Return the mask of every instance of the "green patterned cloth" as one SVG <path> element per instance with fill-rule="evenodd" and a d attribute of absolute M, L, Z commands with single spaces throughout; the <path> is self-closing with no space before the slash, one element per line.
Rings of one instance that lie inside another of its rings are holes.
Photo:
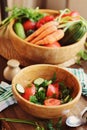
<path fill-rule="evenodd" d="M 2 81 L 0 84 L 0 112 L 9 106 L 15 103 L 17 103 L 17 102 L 14 97 L 12 91 L 12 86 L 8 84 L 7 83 Z"/>
<path fill-rule="evenodd" d="M 82 95 L 87 96 L 87 75 L 84 71 L 84 70 L 80 68 L 81 69 L 78 69 L 66 68 L 77 77 L 81 84 L 82 88 Z"/>

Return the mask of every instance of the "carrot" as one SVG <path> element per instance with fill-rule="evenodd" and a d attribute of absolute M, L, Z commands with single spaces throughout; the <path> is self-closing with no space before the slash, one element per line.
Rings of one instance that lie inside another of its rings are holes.
<path fill-rule="evenodd" d="M 25 40 L 26 41 L 30 41 L 34 39 L 36 37 L 42 32 L 49 27 L 54 25 L 57 26 L 58 26 L 58 22 L 55 21 L 51 21 L 47 23 L 42 26 L 38 29 L 32 34 L 28 36 Z"/>
<path fill-rule="evenodd" d="M 64 35 L 64 31 L 62 29 L 58 29 L 60 30 L 57 30 L 49 35 L 48 35 L 43 39 L 42 39 L 35 43 L 36 44 L 38 45 L 51 44 L 61 39 Z"/>
<path fill-rule="evenodd" d="M 30 42 L 33 43 L 34 43 L 42 39 L 48 35 L 52 33 L 57 30 L 57 27 L 53 25 L 54 26 L 51 26 L 46 29 L 41 33 L 39 34 L 41 35 L 39 35 Z"/>

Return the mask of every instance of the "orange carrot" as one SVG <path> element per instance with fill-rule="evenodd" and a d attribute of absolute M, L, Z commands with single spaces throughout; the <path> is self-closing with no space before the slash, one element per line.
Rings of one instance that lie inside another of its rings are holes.
<path fill-rule="evenodd" d="M 51 44 L 61 39 L 64 35 L 64 31 L 61 29 L 58 30 L 54 32 L 49 35 L 48 35 L 43 39 L 42 39 L 35 43 L 36 44 L 38 45 Z"/>
<path fill-rule="evenodd" d="M 57 27 L 53 25 L 53 26 L 48 27 L 48 28 L 41 33 L 39 34 L 41 35 L 39 35 L 30 42 L 33 43 L 34 43 L 42 39 L 48 35 L 52 33 L 57 30 Z"/>
<path fill-rule="evenodd" d="M 34 39 L 36 37 L 42 32 L 49 27 L 54 25 L 57 26 L 58 26 L 58 22 L 55 21 L 51 21 L 47 23 L 42 26 L 38 29 L 32 34 L 28 36 L 25 40 L 26 41 L 30 41 Z"/>

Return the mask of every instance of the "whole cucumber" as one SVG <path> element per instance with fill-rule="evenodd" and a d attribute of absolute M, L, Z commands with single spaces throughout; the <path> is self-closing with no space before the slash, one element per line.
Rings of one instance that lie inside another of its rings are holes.
<path fill-rule="evenodd" d="M 75 23 L 68 28 L 65 32 L 65 34 L 63 38 L 59 41 L 62 46 L 64 46 L 72 44 L 79 41 L 85 34 L 87 32 L 87 28 L 85 24 L 81 21 L 79 21 Z"/>
<path fill-rule="evenodd" d="M 20 38 L 25 39 L 26 37 L 24 29 L 22 23 L 18 22 L 15 22 L 14 26 L 13 27 L 15 32 Z"/>

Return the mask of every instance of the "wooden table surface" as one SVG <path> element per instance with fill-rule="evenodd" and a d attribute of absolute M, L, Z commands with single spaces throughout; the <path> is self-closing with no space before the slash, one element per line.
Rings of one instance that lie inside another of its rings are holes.
<path fill-rule="evenodd" d="M 10 106 L 4 110 L 0 113 L 0 117 L 16 118 L 25 119 L 36 121 L 42 123 L 40 124 L 45 124 L 43 123 L 47 120 L 44 120 L 38 119 L 30 115 L 29 115 L 20 108 L 18 104 L 13 104 L 15 105 Z M 0 122 L 0 130 L 1 130 L 1 127 L 3 127 L 3 129 L 2 130 L 20 130 L 18 129 L 23 130 L 32 130 L 36 129 L 32 126 L 24 124 L 18 123 L 2 122 Z M 86 107 L 87 107 L 87 98 L 82 96 L 81 97 L 81 98 L 76 106 L 74 106 L 74 108 L 70 111 L 70 115 L 76 114 L 75 115 L 79 116 L 80 112 Z M 6 66 L 7 60 L 0 56 L 0 81 L 6 81 L 3 76 L 3 70 Z M 63 130 L 87 130 L 87 123 L 85 126 L 81 126 L 77 128 L 72 128 L 68 127 L 65 125 L 63 126 Z M 87 74 L 87 62 L 82 62 L 82 66 L 81 66 L 85 71 Z M 79 66 L 77 65 L 74 65 L 72 66 L 71 67 L 79 68 Z"/>

